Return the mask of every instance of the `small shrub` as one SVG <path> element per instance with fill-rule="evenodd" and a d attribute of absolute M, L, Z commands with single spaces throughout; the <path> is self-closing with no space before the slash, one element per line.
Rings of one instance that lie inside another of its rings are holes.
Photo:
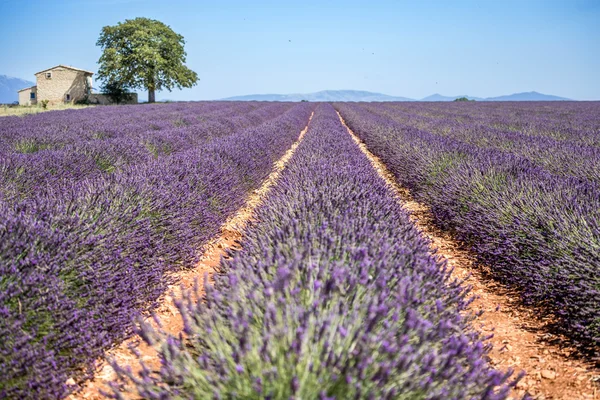
<path fill-rule="evenodd" d="M 38 151 L 46 149 L 50 147 L 48 144 L 44 144 L 39 142 L 34 139 L 25 139 L 15 143 L 14 147 L 15 151 L 22 154 L 30 154 L 38 152 Z"/>
<path fill-rule="evenodd" d="M 190 125 L 188 121 L 186 119 L 182 118 L 178 118 L 173 121 L 173 125 L 176 127 L 181 127 L 185 126 Z"/>

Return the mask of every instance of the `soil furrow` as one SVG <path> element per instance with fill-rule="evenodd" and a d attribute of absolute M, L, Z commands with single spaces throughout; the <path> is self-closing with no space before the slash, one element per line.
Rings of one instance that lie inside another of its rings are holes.
<path fill-rule="evenodd" d="M 535 311 L 519 305 L 517 295 L 484 277 L 482 273 L 488 267 L 475 264 L 475 256 L 463 247 L 446 232 L 439 231 L 433 223 L 431 212 L 427 206 L 414 200 L 408 190 L 397 183 L 393 175 L 379 159 L 369 151 L 367 147 L 346 124 L 338 111 L 338 116 L 350 135 L 370 161 L 378 173 L 387 183 L 403 207 L 410 212 L 412 221 L 423 234 L 431 240 L 432 251 L 446 260 L 453 269 L 453 277 L 464 280 L 464 284 L 472 287 L 473 300 L 469 309 L 474 313 L 483 311 L 482 315 L 475 320 L 475 327 L 485 335 L 493 335 L 489 340 L 493 347 L 490 356 L 490 363 L 497 368 L 503 370 L 513 369 L 518 373 L 522 371 L 526 374 L 510 395 L 514 398 L 522 398 L 526 395 L 538 400 L 551 399 L 584 399 L 595 400 L 600 398 L 598 386 L 600 382 L 600 371 L 591 363 L 572 356 L 576 351 L 558 337 L 550 333 L 545 327 L 553 321 L 541 320 L 535 316 Z"/>
<path fill-rule="evenodd" d="M 160 306 L 155 310 L 155 314 L 161 324 L 162 330 L 177 336 L 183 329 L 183 323 L 173 299 L 178 297 L 182 291 L 192 289 L 196 281 L 202 291 L 204 279 L 210 280 L 212 274 L 220 262 L 221 258 L 226 256 L 228 249 L 234 249 L 242 238 L 244 229 L 255 211 L 276 183 L 279 176 L 303 139 L 314 114 L 314 111 L 309 118 L 307 125 L 301 132 L 297 140 L 286 152 L 281 158 L 274 163 L 272 171 L 260 187 L 252 192 L 244 206 L 223 224 L 221 228 L 221 235 L 212 241 L 204 247 L 204 252 L 195 268 L 177 273 L 175 278 L 176 284 L 170 286 L 167 292 L 160 301 Z M 135 369 L 139 366 L 138 359 L 143 360 L 148 367 L 156 370 L 160 369 L 160 361 L 154 349 L 138 338 L 134 336 L 107 352 L 105 359 L 100 361 L 100 367 L 92 380 L 86 382 L 80 391 L 71 395 L 68 399 L 102 399 L 101 390 L 109 393 L 108 383 L 115 379 L 116 375 L 113 369 L 107 361 L 111 359 L 123 366 L 128 365 Z M 151 323 L 152 318 L 146 320 Z"/>

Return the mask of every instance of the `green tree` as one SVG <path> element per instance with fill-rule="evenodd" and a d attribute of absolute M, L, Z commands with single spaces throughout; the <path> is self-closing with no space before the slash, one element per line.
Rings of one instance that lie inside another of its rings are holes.
<path fill-rule="evenodd" d="M 155 91 L 166 89 L 170 91 L 175 87 L 180 88 L 189 88 L 196 84 L 198 80 L 197 74 L 185 66 L 186 54 L 184 47 L 185 42 L 183 36 L 176 33 L 168 26 L 159 21 L 146 18 L 138 18 L 131 20 L 126 20 L 114 26 L 103 26 L 97 45 L 102 48 L 103 53 L 99 60 L 100 66 L 97 77 L 113 87 L 135 89 L 135 88 L 148 90 L 148 102 L 153 103 L 155 99 Z"/>

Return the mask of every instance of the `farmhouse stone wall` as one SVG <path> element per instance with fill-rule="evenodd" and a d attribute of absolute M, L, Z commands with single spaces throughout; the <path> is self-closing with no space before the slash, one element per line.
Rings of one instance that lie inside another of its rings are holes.
<path fill-rule="evenodd" d="M 18 99 L 19 105 L 25 106 L 29 106 L 37 104 L 37 90 L 36 86 L 33 87 L 24 89 L 18 92 Z M 36 98 L 35 99 L 31 99 L 31 93 L 35 93 L 36 94 Z"/>
<path fill-rule="evenodd" d="M 37 102 L 47 100 L 51 103 L 73 102 L 85 98 L 91 88 L 91 78 L 90 74 L 81 71 L 60 67 L 41 72 L 36 74 L 38 97 Z M 47 78 L 47 73 L 51 74 L 51 78 Z M 71 96 L 67 101 L 67 94 Z"/>
<path fill-rule="evenodd" d="M 37 85 L 35 86 L 18 91 L 19 104 L 25 106 L 35 105 L 46 101 L 50 104 L 85 102 L 92 104 L 103 105 L 114 104 L 109 96 L 103 94 L 91 93 L 93 72 L 83 70 L 76 68 L 63 65 L 58 66 L 39 72 L 35 74 Z M 137 104 L 138 100 L 138 93 L 129 93 L 128 97 L 119 104 Z M 31 100 L 31 93 L 35 93 L 35 98 Z"/>

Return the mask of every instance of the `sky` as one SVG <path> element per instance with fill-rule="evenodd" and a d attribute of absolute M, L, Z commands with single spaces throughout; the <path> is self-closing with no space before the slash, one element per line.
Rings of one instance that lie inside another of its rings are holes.
<path fill-rule="evenodd" d="M 248 1 L 112 0 L 0 0 L 0 73 L 33 81 L 35 72 L 61 63 L 97 72 L 101 50 L 96 44 L 102 27 L 138 17 L 145 17 L 160 20 L 185 37 L 188 67 L 197 72 L 200 80 L 194 88 L 156 94 L 158 99 L 185 100 L 210 100 L 239 95 L 265 93 L 308 93 L 323 90 L 354 89 L 419 99 L 434 93 L 491 97 L 519 92 L 534 91 L 580 100 L 600 100 L 600 0 L 473 0 L 469 1 L 397 0 Z"/>

